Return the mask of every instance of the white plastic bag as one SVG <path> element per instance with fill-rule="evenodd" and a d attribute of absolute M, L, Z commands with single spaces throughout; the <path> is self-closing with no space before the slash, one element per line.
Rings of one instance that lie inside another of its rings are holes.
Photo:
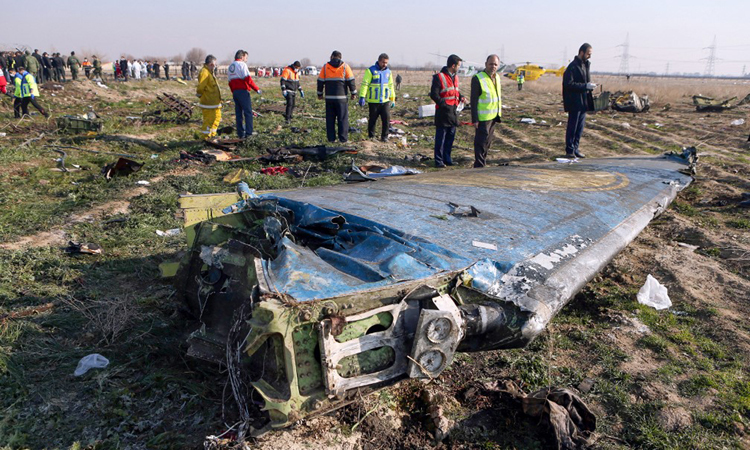
<path fill-rule="evenodd" d="M 93 368 L 105 368 L 109 365 L 109 360 L 103 356 L 99 354 L 91 354 L 84 357 L 80 360 L 76 369 L 73 376 L 81 376 Z"/>
<path fill-rule="evenodd" d="M 667 288 L 657 281 L 653 276 L 649 274 L 645 283 L 638 293 L 637 298 L 638 302 L 647 306 L 650 306 L 658 310 L 662 310 L 668 308 L 672 305 L 671 301 L 669 297 Z"/>
<path fill-rule="evenodd" d="M 745 122 L 745 120 L 743 119 L 737 119 L 735 120 L 730 122 L 730 125 L 735 126 L 740 126 L 744 124 Z"/>

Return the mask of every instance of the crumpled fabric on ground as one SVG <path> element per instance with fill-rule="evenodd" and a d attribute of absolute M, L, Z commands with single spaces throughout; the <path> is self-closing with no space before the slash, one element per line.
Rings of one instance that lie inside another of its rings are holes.
<path fill-rule="evenodd" d="M 533 417 L 537 417 L 543 422 L 551 426 L 553 430 L 553 436 L 558 450 L 569 450 L 576 449 L 589 444 L 588 439 L 596 428 L 596 418 L 583 401 L 572 390 L 558 387 L 544 388 L 528 395 L 522 392 L 513 382 L 507 381 L 502 387 L 484 386 L 491 390 L 500 390 L 508 393 L 521 402 L 524 413 Z"/>

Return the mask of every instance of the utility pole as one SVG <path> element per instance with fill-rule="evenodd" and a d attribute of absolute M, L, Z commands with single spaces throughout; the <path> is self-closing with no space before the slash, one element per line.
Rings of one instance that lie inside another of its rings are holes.
<path fill-rule="evenodd" d="M 617 47 L 623 47 L 623 51 L 620 57 L 621 59 L 619 71 L 619 75 L 628 75 L 630 71 L 629 68 L 629 33 L 627 33 L 626 38 L 624 43 Z"/>
<path fill-rule="evenodd" d="M 707 60 L 707 62 L 704 74 L 708 77 L 713 77 L 715 72 L 716 50 L 716 35 L 715 35 L 711 46 L 704 48 L 704 50 L 709 49 L 709 56 L 703 59 Z"/>
<path fill-rule="evenodd" d="M 669 71 L 670 63 L 668 62 L 666 63 L 665 76 L 668 76 L 669 75 Z"/>
<path fill-rule="evenodd" d="M 747 73 L 746 72 L 746 65 L 743 65 L 743 67 L 742 76 L 745 77 Z"/>

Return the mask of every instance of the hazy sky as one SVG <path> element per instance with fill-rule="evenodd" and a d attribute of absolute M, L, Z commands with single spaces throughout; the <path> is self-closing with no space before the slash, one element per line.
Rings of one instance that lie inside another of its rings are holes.
<path fill-rule="evenodd" d="M 746 0 L 637 0 L 619 1 L 475 0 L 468 2 L 444 1 L 361 1 L 297 0 L 273 1 L 183 0 L 127 0 L 118 2 L 103 0 L 35 0 L 33 19 L 5 20 L 0 35 L 0 45 L 7 47 L 20 44 L 49 51 L 94 50 L 112 59 L 123 53 L 172 57 L 199 46 L 221 59 L 229 59 L 239 47 L 250 52 L 249 61 L 282 64 L 307 57 L 319 66 L 327 61 L 332 50 L 339 49 L 349 63 L 373 63 L 380 52 L 390 53 L 391 62 L 418 65 L 445 60 L 430 53 L 455 53 L 468 61 L 483 62 L 488 53 L 503 53 L 506 64 L 529 61 L 544 64 L 560 64 L 572 58 L 583 41 L 593 45 L 593 70 L 618 71 L 627 32 L 630 37 L 630 72 L 651 71 L 664 74 L 668 62 L 670 72 L 705 72 L 709 48 L 716 34 L 716 74 L 741 75 L 745 64 L 750 72 L 750 1 Z M 10 12 L 21 3 L 12 4 Z"/>

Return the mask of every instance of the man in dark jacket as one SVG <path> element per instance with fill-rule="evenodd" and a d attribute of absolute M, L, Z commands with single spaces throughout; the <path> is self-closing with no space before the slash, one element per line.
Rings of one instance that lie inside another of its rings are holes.
<path fill-rule="evenodd" d="M 585 43 L 580 48 L 578 54 L 565 70 L 563 77 L 563 94 L 564 110 L 569 113 L 566 134 L 566 157 L 573 158 L 582 158 L 586 157 L 579 152 L 579 143 L 585 124 L 586 111 L 594 111 L 593 96 L 592 92 L 596 85 L 590 81 L 590 59 L 592 52 L 591 44 Z"/>
<path fill-rule="evenodd" d="M 38 65 L 38 70 L 36 74 L 33 74 L 37 77 L 37 82 L 41 84 L 45 83 L 47 81 L 44 72 L 44 67 L 42 57 L 38 49 L 35 49 L 32 55 L 37 61 Z"/>
<path fill-rule="evenodd" d="M 347 98 L 355 99 L 357 94 L 354 75 L 349 65 L 342 61 L 342 54 L 338 51 L 333 51 L 329 62 L 324 65 L 319 74 L 317 82 L 317 94 L 319 101 L 325 97 L 326 125 L 327 140 L 333 143 L 336 139 L 336 126 L 338 126 L 338 140 L 343 143 L 348 141 L 348 135 L 349 127 Z"/>
<path fill-rule="evenodd" d="M 129 63 L 126 57 L 121 55 L 121 59 L 119 63 L 120 70 L 124 81 L 128 81 L 129 73 Z"/>
<path fill-rule="evenodd" d="M 54 59 L 56 65 L 55 66 L 59 80 L 58 81 L 62 82 L 66 82 L 65 65 L 66 65 L 64 60 L 61 56 L 60 53 L 56 53 Z"/>
<path fill-rule="evenodd" d="M 435 121 L 436 131 L 434 155 L 435 159 L 435 166 L 439 168 L 452 165 L 451 152 L 458 122 L 458 115 L 457 108 L 460 103 L 466 103 L 466 98 L 461 95 L 458 89 L 458 79 L 457 72 L 463 60 L 456 55 L 449 55 L 447 63 L 438 74 L 433 75 L 430 97 L 436 104 Z"/>
<path fill-rule="evenodd" d="M 54 78 L 52 63 L 48 53 L 44 52 L 42 55 L 42 61 L 43 73 L 45 82 L 50 80 Z"/>

